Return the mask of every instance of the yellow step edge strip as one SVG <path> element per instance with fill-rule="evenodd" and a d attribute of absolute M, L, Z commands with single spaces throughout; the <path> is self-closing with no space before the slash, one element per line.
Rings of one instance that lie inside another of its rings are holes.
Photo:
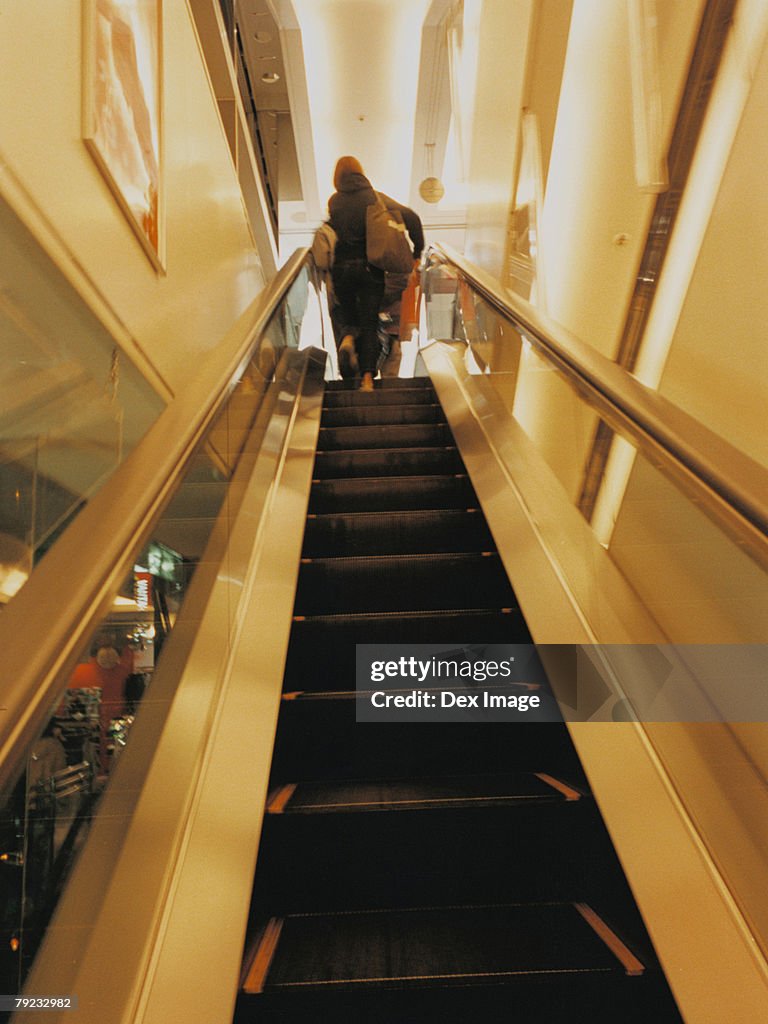
<path fill-rule="evenodd" d="M 271 918 L 265 928 L 258 945 L 244 984 L 242 989 L 248 994 L 258 994 L 263 992 L 266 979 L 282 931 L 283 919 Z"/>
<path fill-rule="evenodd" d="M 564 795 L 567 801 L 576 801 L 581 799 L 582 794 L 557 778 L 545 773 L 534 773 L 539 779 L 552 787 Z"/>
<path fill-rule="evenodd" d="M 643 974 L 646 966 L 636 957 L 616 934 L 588 904 L 575 902 L 574 906 L 623 966 L 627 975 L 632 976 L 639 976 Z"/>
<path fill-rule="evenodd" d="M 268 798 L 266 808 L 267 814 L 281 814 L 293 795 L 296 789 L 296 784 L 285 784 L 273 792 Z"/>

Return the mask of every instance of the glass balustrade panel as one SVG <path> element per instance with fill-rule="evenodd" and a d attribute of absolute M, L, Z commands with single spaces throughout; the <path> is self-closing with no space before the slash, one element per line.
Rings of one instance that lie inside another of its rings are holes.
<path fill-rule="evenodd" d="M 579 513 L 591 532 L 591 545 L 595 539 L 670 640 L 676 643 L 762 643 L 768 618 L 768 591 L 765 568 L 695 495 L 671 477 L 651 449 L 640 447 L 629 434 L 617 433 L 585 397 L 511 322 L 454 270 L 441 265 L 427 271 L 426 305 L 429 336 L 459 343 L 465 365 L 501 402 L 530 444 L 530 449 L 556 480 L 560 499 Z M 597 581 L 592 605 L 585 609 L 599 636 L 602 613 Z"/>
<path fill-rule="evenodd" d="M 60 689 L 43 732 L 18 759 L 13 784 L 0 794 L 0 992 L 18 993 L 55 914 L 57 903 L 99 814 L 107 788 L 119 784 L 119 769 L 139 716 L 150 716 L 159 731 L 175 694 L 173 673 L 182 666 L 195 634 L 196 622 L 185 614 L 185 601 L 203 567 L 212 581 L 221 567 L 210 562 L 225 545 L 245 480 L 257 457 L 276 403 L 287 400 L 281 381 L 281 356 L 287 347 L 297 347 L 307 293 L 305 269 L 269 321 L 232 392 L 187 466 L 164 511 L 134 555 L 108 613 L 93 629 L 77 661 L 60 681 Z M 230 606 L 234 615 L 243 580 L 232 578 Z M 172 649 L 172 665 L 164 668 L 164 653 Z M 128 818 L 114 826 L 126 830 Z M 186 626 L 177 637 L 179 622 Z"/>
<path fill-rule="evenodd" d="M 0 353 L 0 605 L 8 602 L 26 582 L 35 565 L 143 436 L 165 406 L 164 401 L 53 264 L 6 205 L 0 204 Z"/>

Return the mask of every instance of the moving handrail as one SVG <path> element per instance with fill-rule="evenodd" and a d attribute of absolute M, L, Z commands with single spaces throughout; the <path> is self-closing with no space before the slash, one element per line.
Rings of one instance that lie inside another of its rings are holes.
<path fill-rule="evenodd" d="M 62 673 L 75 661 L 95 622 L 100 618 L 130 567 L 131 554 L 169 497 L 202 438 L 235 387 L 263 331 L 305 264 L 308 249 L 298 250 L 259 295 L 234 327 L 243 337 L 223 367 L 208 358 L 191 384 L 175 397 L 131 453 L 35 569 L 30 579 L 0 615 L 0 648 L 3 652 L 0 676 L 0 793 L 11 784 L 25 750 L 43 727 L 57 698 Z"/>
<path fill-rule="evenodd" d="M 445 244 L 433 244 L 428 251 L 428 259 L 450 265 L 460 272 L 478 293 L 514 325 L 530 341 L 537 351 L 581 391 L 586 393 L 611 426 L 651 446 L 663 467 L 733 534 L 738 543 L 763 565 L 768 564 L 768 470 L 658 393 L 647 387 L 618 365 L 544 315 L 525 300 L 504 290 L 497 281 Z"/>

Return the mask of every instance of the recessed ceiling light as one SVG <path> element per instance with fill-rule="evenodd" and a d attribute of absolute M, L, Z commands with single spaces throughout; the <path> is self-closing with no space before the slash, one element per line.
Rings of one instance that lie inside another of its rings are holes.
<path fill-rule="evenodd" d="M 273 37 L 269 32 L 263 31 L 256 31 L 254 34 L 254 38 L 257 42 L 262 44 L 266 44 L 271 42 Z"/>
<path fill-rule="evenodd" d="M 265 72 L 261 77 L 261 81 L 266 84 L 273 84 L 280 80 L 280 75 L 275 72 Z"/>

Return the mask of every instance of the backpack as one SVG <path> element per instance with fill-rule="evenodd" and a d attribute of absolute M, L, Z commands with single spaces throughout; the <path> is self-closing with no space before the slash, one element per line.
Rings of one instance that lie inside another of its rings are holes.
<path fill-rule="evenodd" d="M 376 193 L 377 201 L 366 208 L 366 252 L 368 263 L 389 273 L 402 274 L 409 274 L 413 268 L 414 262 L 413 253 L 406 234 L 406 228 L 399 210 L 391 210 L 386 206 L 379 193 Z"/>

